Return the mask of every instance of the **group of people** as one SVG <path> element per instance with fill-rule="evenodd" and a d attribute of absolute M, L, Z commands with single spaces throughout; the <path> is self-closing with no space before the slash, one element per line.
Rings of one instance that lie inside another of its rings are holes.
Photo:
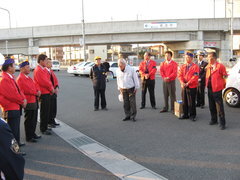
<path fill-rule="evenodd" d="M 24 159 L 21 157 L 27 153 L 20 151 L 20 146 L 24 146 L 25 144 L 20 142 L 20 119 L 23 111 L 24 113 L 24 125 L 26 142 L 35 143 L 42 137 L 36 134 L 36 128 L 38 116 L 38 110 L 40 104 L 40 130 L 43 135 L 51 135 L 51 129 L 60 124 L 55 121 L 57 110 L 57 97 L 59 86 L 57 77 L 51 69 L 52 65 L 51 59 L 42 53 L 38 57 L 38 64 L 34 71 L 34 77 L 33 79 L 29 76 L 30 72 L 30 66 L 28 61 L 24 61 L 19 65 L 20 69 L 20 73 L 16 80 L 14 76 L 15 68 L 14 60 L 10 58 L 6 59 L 1 68 L 2 72 L 0 76 L 0 104 L 2 111 L 2 118 L 0 121 L 0 136 L 1 134 L 0 143 L 1 146 L 0 151 L 0 179 L 15 179 L 13 180 L 23 179 Z"/>
<path fill-rule="evenodd" d="M 205 55 L 202 51 L 198 53 L 198 62 L 194 64 L 194 54 L 190 52 L 185 53 L 185 63 L 180 66 L 172 59 L 173 55 L 172 51 L 165 51 L 165 60 L 160 65 L 160 75 L 163 81 L 164 106 L 160 111 L 161 114 L 169 111 L 169 97 L 170 99 L 170 109 L 173 114 L 174 112 L 174 103 L 176 100 L 176 79 L 178 79 L 181 85 L 181 90 L 183 113 L 178 119 L 191 119 L 192 121 L 196 121 L 196 107 L 204 108 L 205 104 L 205 87 L 208 91 L 209 106 L 211 117 L 208 125 L 213 125 L 218 124 L 218 118 L 219 116 L 220 129 L 225 130 L 226 126 L 224 108 L 222 96 L 222 91 L 225 87 L 226 83 L 227 74 L 225 66 L 217 61 L 217 56 L 216 52 L 209 52 L 207 56 L 207 61 L 204 60 Z M 118 61 L 118 68 L 116 72 L 118 89 L 123 99 L 123 106 L 125 114 L 123 121 L 131 120 L 136 121 L 137 108 L 136 107 L 136 94 L 137 90 L 140 86 L 138 75 L 132 67 L 128 65 L 121 55 Z M 157 65 L 155 61 L 151 59 L 150 53 L 146 52 L 144 55 L 144 59 L 139 65 L 139 73 L 141 77 L 141 86 L 142 92 L 140 109 L 144 109 L 146 106 L 146 93 L 149 92 L 151 107 L 156 110 L 155 89 L 155 75 L 157 71 Z M 94 103 L 94 109 L 95 111 L 99 110 L 99 100 L 101 97 L 101 107 L 103 110 L 107 110 L 106 105 L 105 91 L 106 87 L 106 71 L 100 57 L 95 58 L 96 63 L 91 70 L 90 77 L 93 82 L 95 102 Z"/>

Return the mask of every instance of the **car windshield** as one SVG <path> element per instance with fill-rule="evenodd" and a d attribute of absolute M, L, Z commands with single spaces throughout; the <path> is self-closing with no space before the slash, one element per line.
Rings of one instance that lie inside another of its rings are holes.
<path fill-rule="evenodd" d="M 59 62 L 55 61 L 53 61 L 53 65 L 59 65 Z"/>

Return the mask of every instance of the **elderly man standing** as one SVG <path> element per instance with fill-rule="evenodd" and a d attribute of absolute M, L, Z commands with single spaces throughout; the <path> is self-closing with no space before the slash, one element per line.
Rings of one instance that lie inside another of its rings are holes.
<path fill-rule="evenodd" d="M 24 125 L 25 129 L 26 141 L 31 142 L 37 142 L 36 139 L 38 139 L 42 136 L 36 135 L 36 133 L 35 133 L 37 122 L 38 112 L 37 97 L 40 97 L 41 93 L 37 86 L 34 82 L 32 78 L 29 76 L 30 72 L 30 68 L 29 63 L 28 61 L 25 61 L 20 64 L 20 69 L 21 73 L 19 75 L 17 79 L 17 83 L 19 87 L 25 96 L 27 100 L 27 104 L 24 110 L 25 115 L 24 116 L 25 120 Z"/>
<path fill-rule="evenodd" d="M 177 77 L 178 64 L 174 61 L 172 59 L 172 55 L 173 55 L 171 51 L 166 51 L 165 54 L 165 61 L 160 64 L 160 74 L 163 80 L 163 89 L 165 105 L 163 109 L 159 112 L 161 113 L 169 111 L 168 110 L 168 101 L 170 95 L 171 105 L 171 111 L 174 112 L 174 103 L 176 100 L 176 85 L 175 80 Z"/>
<path fill-rule="evenodd" d="M 209 64 L 206 68 L 206 85 L 208 89 L 209 108 L 210 110 L 211 116 L 211 120 L 208 125 L 213 125 L 218 124 L 218 119 L 217 115 L 219 116 L 220 124 L 220 129 L 223 130 L 226 128 L 225 125 L 225 115 L 223 102 L 222 95 L 222 91 L 225 87 L 226 83 L 227 74 L 225 66 L 222 64 L 217 62 L 217 56 L 215 52 L 210 52 L 208 55 L 208 60 Z"/>
<path fill-rule="evenodd" d="M 189 119 L 189 117 L 192 121 L 196 121 L 196 106 L 195 101 L 198 83 L 199 72 L 199 68 L 198 65 L 197 65 L 192 62 L 193 60 L 193 54 L 189 52 L 187 52 L 185 56 L 186 63 L 181 66 L 178 72 L 178 76 L 182 89 L 183 110 L 183 116 L 178 119 Z"/>
<path fill-rule="evenodd" d="M 135 96 L 138 88 L 139 88 L 139 80 L 137 74 L 133 68 L 127 65 L 125 60 L 123 59 L 119 59 L 118 61 L 118 65 L 119 67 L 116 72 L 117 77 L 117 81 L 118 89 L 122 95 L 123 97 L 123 105 L 125 113 L 125 119 L 124 117 L 123 121 L 131 120 L 135 122 L 136 120 L 135 118 L 137 113 L 136 106 L 136 100 Z"/>
<path fill-rule="evenodd" d="M 20 143 L 20 127 L 21 107 L 25 108 L 27 104 L 27 102 L 26 98 L 22 92 L 21 91 L 15 80 L 14 74 L 15 72 L 15 67 L 14 60 L 12 59 L 7 59 L 2 66 L 2 78 L 0 82 L 0 93 L 1 99 L 0 103 L 2 108 L 3 116 L 4 120 L 8 123 L 11 129 L 13 134 L 19 145 L 20 146 L 25 144 Z"/>
<path fill-rule="evenodd" d="M 142 82 L 142 101 L 140 109 L 144 109 L 145 108 L 146 100 L 146 96 L 147 88 L 149 92 L 151 105 L 153 109 L 156 109 L 155 94 L 154 90 L 155 88 L 155 74 L 157 70 L 156 67 L 156 63 L 155 61 L 150 59 L 150 55 L 149 52 L 145 52 L 144 56 L 144 60 L 140 63 L 139 68 L 139 72 L 141 76 Z"/>

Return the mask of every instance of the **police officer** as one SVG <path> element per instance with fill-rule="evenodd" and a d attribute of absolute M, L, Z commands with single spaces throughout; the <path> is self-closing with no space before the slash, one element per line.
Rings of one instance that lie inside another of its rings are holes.
<path fill-rule="evenodd" d="M 209 64 L 206 68 L 206 85 L 208 89 L 209 108 L 210 110 L 211 116 L 211 120 L 208 125 L 213 125 L 218 124 L 218 119 L 217 115 L 219 116 L 220 124 L 220 129 L 223 130 L 226 128 L 225 115 L 222 96 L 222 91 L 225 87 L 226 83 L 227 74 L 225 66 L 217 61 L 217 57 L 216 52 L 211 52 L 209 53 L 208 54 L 208 60 Z"/>
<path fill-rule="evenodd" d="M 14 78 L 15 69 L 14 60 L 12 59 L 7 59 L 2 66 L 2 78 L 0 82 L 0 94 L 2 98 L 0 103 L 2 108 L 3 113 L 3 117 L 9 125 L 15 138 L 20 146 L 25 145 L 21 143 L 20 142 L 20 125 L 21 107 L 25 108 L 27 104 L 27 101 L 24 95 L 21 91 Z"/>
<path fill-rule="evenodd" d="M 107 110 L 106 103 L 105 93 L 106 85 L 106 72 L 107 72 L 104 66 L 101 62 L 101 57 L 97 56 L 95 58 L 95 65 L 91 68 L 90 73 L 90 78 L 92 79 L 94 92 L 94 111 L 98 111 L 99 109 L 99 98 L 101 98 L 101 106 L 102 110 Z"/>
<path fill-rule="evenodd" d="M 195 100 L 198 83 L 199 72 L 199 68 L 198 65 L 197 65 L 192 62 L 193 60 L 193 54 L 189 52 L 187 52 L 185 56 L 186 63 L 181 66 L 178 72 L 178 76 L 181 86 L 182 90 L 183 110 L 183 116 L 182 116 L 178 119 L 189 119 L 189 117 L 192 121 L 196 121 L 196 107 Z"/>
<path fill-rule="evenodd" d="M 155 61 L 150 59 L 150 55 L 149 52 L 145 52 L 144 56 L 144 60 L 140 63 L 139 68 L 139 72 L 141 76 L 142 84 L 142 100 L 140 109 L 144 109 L 145 108 L 146 100 L 146 96 L 147 88 L 149 92 L 151 105 L 153 109 L 156 109 L 155 94 L 154 95 L 155 83 L 155 74 L 157 70 L 156 67 L 156 63 Z"/>
<path fill-rule="evenodd" d="M 18 144 L 14 137 L 10 128 L 6 122 L 2 119 L 0 117 L 0 148 L 0 179 L 13 180 L 22 180 L 24 175 L 24 167 L 25 161 L 20 152 Z"/>
<path fill-rule="evenodd" d="M 41 93 L 37 86 L 29 75 L 30 73 L 30 68 L 29 63 L 28 61 L 24 61 L 19 65 L 20 67 L 20 71 L 21 71 L 17 79 L 17 83 L 19 87 L 24 94 L 27 100 L 27 105 L 25 109 L 24 107 L 24 116 L 25 120 L 24 123 L 26 139 L 27 142 L 37 142 L 36 138 L 37 139 L 41 138 L 42 137 L 38 135 L 37 136 L 35 132 L 37 123 L 38 112 L 37 97 L 40 97 Z"/>
<path fill-rule="evenodd" d="M 197 102 L 196 107 L 199 107 L 204 108 L 205 102 L 205 83 L 206 73 L 206 69 L 205 69 L 208 64 L 208 63 L 204 61 L 204 55 L 206 55 L 202 52 L 198 52 L 198 58 L 199 74 L 199 80 L 198 78 L 199 83 L 197 89 Z"/>

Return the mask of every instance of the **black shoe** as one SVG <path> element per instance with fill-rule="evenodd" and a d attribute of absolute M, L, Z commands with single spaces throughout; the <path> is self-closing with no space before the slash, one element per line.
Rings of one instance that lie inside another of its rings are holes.
<path fill-rule="evenodd" d="M 20 147 L 25 146 L 25 143 L 21 143 L 20 141 L 19 146 Z"/>
<path fill-rule="evenodd" d="M 184 115 L 178 118 L 182 120 L 185 119 L 189 119 L 189 116 L 184 116 Z"/>
<path fill-rule="evenodd" d="M 55 128 L 57 127 L 53 124 L 48 124 L 48 127 L 51 128 Z"/>
<path fill-rule="evenodd" d="M 134 117 L 130 119 L 134 122 L 136 122 L 136 121 L 135 117 Z"/>
<path fill-rule="evenodd" d="M 47 129 L 48 131 L 52 131 L 52 128 L 48 127 Z"/>
<path fill-rule="evenodd" d="M 219 122 L 214 122 L 210 121 L 209 124 L 210 125 L 217 125 L 218 123 Z"/>
<path fill-rule="evenodd" d="M 106 111 L 109 110 L 105 107 L 106 108 L 103 108 L 101 109 Z"/>
<path fill-rule="evenodd" d="M 98 108 L 94 108 L 94 111 L 98 111 L 99 109 Z"/>
<path fill-rule="evenodd" d="M 152 108 L 153 109 L 157 109 L 154 105 Z"/>
<path fill-rule="evenodd" d="M 28 141 L 26 142 L 36 143 L 37 141 L 37 140 L 33 138 L 25 141 Z"/>
<path fill-rule="evenodd" d="M 196 104 L 196 107 L 200 107 L 200 104 Z"/>
<path fill-rule="evenodd" d="M 52 135 L 52 133 L 47 130 L 45 131 L 40 132 L 45 135 Z"/>
<path fill-rule="evenodd" d="M 224 126 L 220 126 L 220 130 L 225 130 L 227 128 Z"/>
<path fill-rule="evenodd" d="M 61 123 L 56 123 L 55 121 L 54 125 L 57 126 L 61 125 L 59 124 Z"/>
<path fill-rule="evenodd" d="M 130 117 L 126 117 L 121 121 L 125 121 L 130 120 Z"/>
<path fill-rule="evenodd" d="M 199 107 L 202 109 L 204 109 L 204 105 L 203 105 Z"/>
<path fill-rule="evenodd" d="M 40 139 L 41 137 L 41 135 L 37 135 L 35 134 L 33 138 L 36 139 Z"/>
<path fill-rule="evenodd" d="M 20 155 L 25 156 L 27 154 L 24 152 L 20 151 L 19 153 Z"/>
<path fill-rule="evenodd" d="M 196 121 L 196 117 L 192 117 L 191 119 L 194 123 Z"/>
<path fill-rule="evenodd" d="M 141 105 L 140 109 L 144 109 L 146 107 L 142 106 Z"/>
<path fill-rule="evenodd" d="M 159 112 L 162 113 L 167 112 L 167 110 L 165 109 L 163 109 Z"/>

